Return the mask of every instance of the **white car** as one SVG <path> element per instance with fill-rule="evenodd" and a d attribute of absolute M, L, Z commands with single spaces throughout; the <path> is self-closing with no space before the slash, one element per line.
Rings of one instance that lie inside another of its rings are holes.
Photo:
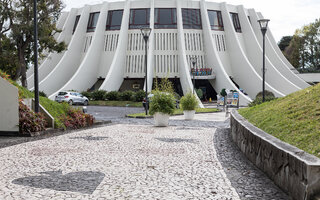
<path fill-rule="evenodd" d="M 85 106 L 89 104 L 89 99 L 81 94 L 76 92 L 72 92 L 66 91 L 64 92 L 59 92 L 57 96 L 55 97 L 55 101 L 59 102 L 66 102 L 70 105 L 77 104 L 81 104 L 85 105 Z"/>

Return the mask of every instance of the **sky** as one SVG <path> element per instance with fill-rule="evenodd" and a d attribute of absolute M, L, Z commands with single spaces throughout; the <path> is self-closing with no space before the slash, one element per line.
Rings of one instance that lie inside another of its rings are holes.
<path fill-rule="evenodd" d="M 283 37 L 281 36 L 293 35 L 296 29 L 300 28 L 304 25 L 306 25 L 320 18 L 320 0 L 209 0 L 215 2 L 226 2 L 233 5 L 244 5 L 245 8 L 253 8 L 257 11 L 262 13 L 265 18 L 270 19 L 269 25 L 270 29 L 274 36 L 277 42 Z M 77 8 L 82 7 L 86 4 L 92 5 L 101 3 L 108 0 L 63 0 L 66 6 L 64 10 L 68 11 L 72 8 Z"/>

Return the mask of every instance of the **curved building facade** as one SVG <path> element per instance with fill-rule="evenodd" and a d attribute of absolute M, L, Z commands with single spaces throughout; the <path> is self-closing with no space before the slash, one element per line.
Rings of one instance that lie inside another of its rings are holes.
<path fill-rule="evenodd" d="M 82 8 L 75 8 L 68 12 L 62 13 L 57 25 L 62 31 L 57 37 L 57 41 L 65 41 L 68 45 L 68 49 L 62 53 L 50 53 L 42 63 L 39 69 L 40 90 L 52 98 L 61 90 L 73 90 L 82 91 L 99 89 L 109 91 L 133 89 L 145 89 L 145 46 L 140 27 L 148 27 L 152 29 L 148 42 L 147 73 L 148 91 L 151 91 L 154 79 L 167 77 L 174 83 L 176 91 L 181 94 L 192 91 L 194 77 L 196 88 L 202 88 L 206 96 L 214 98 L 217 92 L 224 88 L 232 90 L 238 90 L 240 94 L 240 104 L 245 105 L 251 101 L 262 88 L 262 36 L 258 20 L 264 17 L 253 9 L 246 9 L 242 5 L 238 6 L 201 0 L 126 0 L 128 1 L 108 2 L 97 5 L 87 5 Z M 282 96 L 310 86 L 296 74 L 293 68 L 280 51 L 269 29 L 266 35 L 266 89 L 273 92 L 278 98 Z M 29 90 L 33 88 L 33 76 L 30 72 L 28 79 Z M 195 70 L 190 59 L 196 57 Z M 244 90 L 246 94 L 240 92 L 240 88 Z"/>

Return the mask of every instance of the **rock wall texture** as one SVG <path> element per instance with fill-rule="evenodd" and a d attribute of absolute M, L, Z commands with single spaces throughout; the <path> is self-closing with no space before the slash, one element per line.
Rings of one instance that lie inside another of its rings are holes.
<path fill-rule="evenodd" d="M 230 119 L 231 127 L 232 139 L 251 162 L 268 175 L 277 185 L 291 196 L 295 200 L 307 200 L 311 199 L 316 195 L 320 193 L 320 159 L 301 150 L 293 146 L 283 142 L 249 123 L 249 122 L 242 117 L 236 110 L 233 110 L 231 116 L 231 121 Z"/>

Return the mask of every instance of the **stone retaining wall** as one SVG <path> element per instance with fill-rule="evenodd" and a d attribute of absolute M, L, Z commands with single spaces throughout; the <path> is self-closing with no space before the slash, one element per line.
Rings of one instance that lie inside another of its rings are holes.
<path fill-rule="evenodd" d="M 320 193 L 320 159 L 301 150 L 293 146 L 283 142 L 249 123 L 249 122 L 242 117 L 236 110 L 233 110 L 231 116 L 231 125 L 232 139 L 251 162 L 255 164 L 258 168 L 267 174 L 277 185 L 291 196 L 295 200 L 307 200 L 312 199 L 313 196 Z"/>

